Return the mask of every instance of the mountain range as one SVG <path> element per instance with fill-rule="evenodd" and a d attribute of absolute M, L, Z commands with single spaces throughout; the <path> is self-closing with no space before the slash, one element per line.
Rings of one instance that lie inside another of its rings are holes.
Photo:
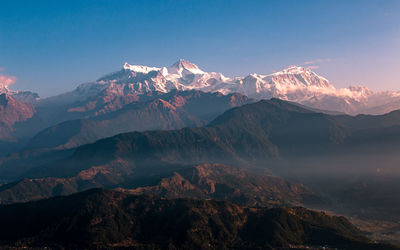
<path fill-rule="evenodd" d="M 134 197 L 150 197 L 151 202 L 182 199 L 190 203 L 190 210 L 198 206 L 191 203 L 194 198 L 207 208 L 210 199 L 239 204 L 241 210 L 255 211 L 279 207 L 280 211 L 293 212 L 286 207 L 301 206 L 332 211 L 362 220 L 386 221 L 382 225 L 394 225 L 391 232 L 398 226 L 400 200 L 397 193 L 389 191 L 400 188 L 397 179 L 400 175 L 397 167 L 400 136 L 400 113 L 397 109 L 400 102 L 397 92 L 373 92 L 361 86 L 337 89 L 326 79 L 306 68 L 293 66 L 268 75 L 252 74 L 244 77 L 228 78 L 219 73 L 203 71 L 196 65 L 183 59 L 168 67 L 152 67 L 124 64 L 123 69 L 105 76 L 95 81 L 79 85 L 75 90 L 57 96 L 41 99 L 31 92 L 11 91 L 6 84 L 0 88 L 0 203 L 7 204 L 45 199 L 57 206 L 64 198 L 50 198 L 60 195 L 64 196 L 94 188 L 114 189 L 119 191 L 93 191 L 109 202 L 114 202 L 114 195 L 128 200 Z M 317 244 L 313 235 L 309 240 L 280 241 L 277 245 L 271 242 L 255 243 L 247 238 L 224 246 L 279 246 Z M 128 233 L 119 234 L 112 228 L 109 233 L 115 235 L 119 240 L 94 236 L 109 244 L 131 244 L 143 247 L 147 244 Z M 14 246 L 16 242 L 37 243 L 44 239 L 45 245 L 59 236 L 53 235 L 49 238 L 44 235 L 29 232 L 30 236 L 22 235 L 13 242 L 0 237 L 0 244 Z M 351 231 L 351 235 L 359 235 L 347 222 L 338 226 Z M 311 230 L 296 226 L 295 232 L 316 232 Z M 243 228 L 239 226 L 226 234 L 241 238 L 234 232 Z M 125 208 L 118 205 L 115 211 L 126 214 Z M 50 228 L 61 226 L 48 218 Z M 357 244 L 371 244 L 364 239 L 357 238 Z M 186 246 L 171 238 L 172 246 Z M 96 240 L 88 236 L 88 244 L 96 245 Z M 40 204 L 45 200 L 37 203 L 26 203 L 20 207 Z M 74 220 L 74 214 L 69 214 L 64 220 Z M 307 210 L 300 210 L 308 216 L 313 213 Z M 96 209 L 89 206 L 90 212 L 96 214 Z M 342 230 L 337 233 L 347 239 Z M 233 207 L 224 205 L 222 211 Z M 111 225 L 121 222 L 110 220 Z"/>
<path fill-rule="evenodd" d="M 157 129 L 174 128 L 203 124 L 207 123 L 221 113 L 215 112 L 214 116 L 205 121 L 188 122 L 178 121 L 179 125 L 147 126 L 143 127 L 136 124 L 132 127 L 109 129 L 104 127 L 111 115 L 107 118 L 101 116 L 118 111 L 123 114 L 122 110 L 128 104 L 135 106 L 144 105 L 137 103 L 152 101 L 169 98 L 167 94 L 190 90 L 203 92 L 242 95 L 254 100 L 277 98 L 297 103 L 313 110 L 317 110 L 330 114 L 383 114 L 400 108 L 400 93 L 391 91 L 374 92 L 365 87 L 355 86 L 337 90 L 327 79 L 318 75 L 307 68 L 292 66 L 281 71 L 266 75 L 256 74 L 250 74 L 244 77 L 229 78 L 219 73 L 202 71 L 197 65 L 184 60 L 180 60 L 168 67 L 153 67 L 124 64 L 122 69 L 104 76 L 95 81 L 79 85 L 75 90 L 52 97 L 40 99 L 37 94 L 26 91 L 14 91 L 9 89 L 9 83 L 0 83 L 0 92 L 4 95 L 3 99 L 8 101 L 7 114 L 0 116 L 0 154 L 4 155 L 23 148 L 32 137 L 47 134 L 51 129 L 64 128 L 68 126 L 76 130 L 81 127 L 93 127 L 95 123 L 98 131 L 85 135 L 86 139 L 77 139 L 66 148 L 78 145 L 77 141 L 81 140 L 81 144 L 93 141 L 122 132 L 139 129 Z M 89 130 L 82 128 L 83 134 Z M 4 111 L 6 107 L 2 104 Z"/>
<path fill-rule="evenodd" d="M 350 114 L 383 114 L 399 108 L 400 92 L 386 91 L 374 92 L 367 88 L 358 85 L 340 89 L 336 89 L 327 79 L 318 75 L 307 68 L 295 66 L 291 66 L 283 70 L 270 74 L 250 74 L 244 77 L 226 77 L 220 73 L 203 71 L 197 65 L 182 59 L 168 67 L 153 67 L 125 64 L 122 70 L 109 74 L 93 82 L 80 85 L 76 90 L 50 99 L 59 101 L 74 102 L 78 100 L 84 100 L 89 97 L 100 93 L 110 95 L 137 95 L 156 91 L 165 93 L 174 90 L 200 90 L 205 92 L 240 93 L 251 98 L 262 99 L 276 98 L 291 101 L 315 108 L 326 110 L 337 111 Z"/>
<path fill-rule="evenodd" d="M 55 148 L 60 149 L 76 147 L 85 144 L 94 142 L 99 139 L 125 132 L 151 130 L 164 130 L 177 129 L 185 127 L 198 127 L 206 124 L 223 112 L 233 107 L 239 106 L 256 101 L 239 94 L 235 94 L 223 95 L 219 93 L 205 93 L 197 91 L 172 91 L 168 93 L 156 93 L 151 96 L 147 96 L 146 100 L 133 102 L 125 105 L 115 111 L 110 111 L 105 114 L 89 116 L 90 117 L 73 120 L 69 120 L 50 127 L 40 132 L 28 142 L 27 148 Z"/>
<path fill-rule="evenodd" d="M 399 175 L 395 165 L 398 158 L 400 127 L 400 119 L 397 111 L 381 116 L 366 116 L 330 115 L 309 110 L 289 102 L 275 99 L 242 105 L 226 111 L 205 126 L 170 130 L 159 130 L 124 133 L 75 148 L 60 150 L 52 150 L 41 153 L 31 149 L 4 159 L 0 167 L 1 177 L 14 181 L 0 187 L 3 202 L 24 201 L 37 197 L 41 198 L 59 194 L 67 194 L 93 187 L 122 188 L 131 190 L 136 189 L 136 193 L 168 194 L 192 195 L 191 197 L 207 197 L 214 198 L 219 196 L 209 195 L 197 181 L 185 173 L 194 167 L 206 164 L 225 164 L 248 171 L 269 173 L 308 187 L 320 197 L 321 203 L 326 205 L 334 199 L 336 204 L 331 206 L 343 211 L 344 206 L 353 206 L 346 194 L 356 186 L 360 187 L 360 180 L 368 182 L 369 177 L 381 176 L 379 183 L 386 181 L 385 176 L 394 176 Z M 382 202 L 378 205 L 381 217 L 394 217 L 398 210 Z M 205 182 L 215 182 L 228 193 L 235 187 L 220 179 L 207 178 Z M 243 173 L 222 168 L 222 172 L 232 181 Z M 283 197 L 288 197 L 292 200 L 303 200 L 292 195 L 289 191 L 278 201 L 285 203 Z M 238 189 L 245 193 L 255 193 L 242 185 Z M 365 186 L 370 192 L 372 199 L 374 191 L 369 184 Z M 249 176 L 248 182 L 258 182 Z M 271 179 L 266 181 L 281 185 Z M 186 187 L 190 187 L 193 192 L 187 192 Z M 341 187 L 336 186 L 338 182 L 342 183 Z M 19 178 L 28 178 L 19 182 Z M 393 200 L 397 194 L 392 194 Z M 36 190 L 33 194 L 29 190 Z M 376 186 L 377 182 L 370 184 Z M 262 197 L 258 192 L 256 196 Z"/>

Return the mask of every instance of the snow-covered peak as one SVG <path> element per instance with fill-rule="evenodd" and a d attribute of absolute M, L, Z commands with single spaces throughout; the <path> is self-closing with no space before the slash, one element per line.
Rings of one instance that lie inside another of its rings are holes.
<path fill-rule="evenodd" d="M 268 80 L 272 82 L 282 84 L 289 86 L 304 86 L 321 88 L 328 89 L 334 89 L 334 86 L 325 78 L 316 74 L 316 73 L 307 68 L 296 66 L 289 66 L 289 67 L 278 72 L 273 73 L 267 76 Z"/>
<path fill-rule="evenodd" d="M 153 67 L 138 65 L 130 65 L 130 64 L 126 62 L 123 66 L 123 69 L 132 71 L 142 73 L 146 73 L 146 74 L 152 71 L 159 71 L 160 69 L 161 68 Z"/>
<path fill-rule="evenodd" d="M 14 76 L 0 75 L 0 93 L 5 93 L 10 92 L 9 86 L 15 83 L 16 79 Z"/>
<path fill-rule="evenodd" d="M 190 62 L 183 59 L 181 59 L 169 67 L 167 68 L 169 73 L 172 74 L 182 74 L 183 72 L 187 73 L 198 74 L 205 74 L 205 72 L 200 69 L 199 68 L 198 66 Z"/>
<path fill-rule="evenodd" d="M 253 73 L 246 76 L 233 78 L 225 77 L 220 73 L 212 72 L 205 72 L 196 65 L 188 61 L 181 59 L 168 67 L 152 67 L 136 65 L 124 64 L 123 69 L 105 76 L 92 83 L 82 85 L 70 94 L 71 100 L 80 101 L 98 95 L 120 96 L 127 95 L 135 96 L 155 91 L 164 93 L 174 90 L 199 90 L 207 92 L 219 92 L 225 94 L 237 92 L 258 99 L 268 99 L 273 97 L 300 103 L 321 109 L 332 110 L 354 114 L 371 106 L 377 106 L 395 100 L 400 104 L 400 92 L 390 92 L 375 93 L 365 87 L 355 86 L 337 89 L 326 79 L 313 72 L 310 68 L 297 66 L 290 66 L 278 72 L 265 75 Z"/>
<path fill-rule="evenodd" d="M 261 75 L 256 73 L 253 73 L 249 74 L 246 76 L 242 78 L 239 78 L 239 82 L 240 80 L 245 82 L 253 79 L 258 80 L 262 80 L 266 77 L 268 76 L 264 75 Z"/>
<path fill-rule="evenodd" d="M 179 59 L 179 60 L 169 67 L 174 68 L 179 68 L 194 69 L 198 69 L 200 68 L 196 65 L 188 61 L 183 59 Z"/>
<path fill-rule="evenodd" d="M 40 99 L 38 94 L 30 91 L 19 91 L 11 90 L 8 86 L 14 84 L 16 80 L 16 77 L 10 76 L 0 75 L 0 94 L 6 94 L 11 96 L 19 101 L 27 103 L 35 103 Z"/>
<path fill-rule="evenodd" d="M 274 73 L 271 75 L 276 75 L 293 74 L 304 74 L 304 73 L 308 74 L 313 73 L 310 69 L 298 66 L 296 66 L 292 65 L 280 71 Z"/>

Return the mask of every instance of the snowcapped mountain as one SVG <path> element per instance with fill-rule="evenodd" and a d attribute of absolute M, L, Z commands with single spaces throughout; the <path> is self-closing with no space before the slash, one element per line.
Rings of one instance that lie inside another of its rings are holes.
<path fill-rule="evenodd" d="M 0 94 L 6 94 L 15 98 L 19 101 L 24 102 L 31 103 L 35 103 L 40 99 L 38 94 L 28 91 L 15 91 L 10 89 L 9 86 L 15 82 L 15 79 L 8 77 L 1 77 L 0 75 Z"/>
<path fill-rule="evenodd" d="M 153 67 L 137 65 L 124 64 L 121 70 L 107 75 L 94 82 L 82 84 L 73 91 L 54 97 L 52 101 L 67 103 L 82 102 L 90 98 L 101 96 L 102 102 L 120 97 L 134 97 L 155 91 L 164 93 L 174 90 L 199 90 L 207 92 L 220 92 L 224 94 L 237 92 L 248 96 L 252 98 L 263 99 L 277 98 L 298 103 L 315 108 L 343 112 L 350 114 L 366 113 L 377 114 L 388 112 L 400 108 L 400 92 L 374 92 L 365 87 L 359 86 L 351 86 L 347 88 L 337 89 L 325 78 L 307 68 L 295 66 L 291 66 L 281 71 L 265 75 L 259 74 L 250 74 L 244 77 L 229 78 L 220 73 L 203 71 L 197 65 L 182 59 L 168 67 Z M 43 100 L 45 104 L 52 99 Z"/>

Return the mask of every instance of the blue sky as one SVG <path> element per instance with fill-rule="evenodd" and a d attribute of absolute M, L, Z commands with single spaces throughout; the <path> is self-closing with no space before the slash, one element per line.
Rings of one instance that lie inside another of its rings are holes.
<path fill-rule="evenodd" d="M 366 85 L 374 90 L 385 89 L 400 90 L 400 1 L 393 0 L 359 1 L 324 0 L 230 1 L 179 1 L 123 1 L 88 1 L 80 0 L 34 1 L 0 0 L 0 74 L 17 77 L 16 84 L 11 88 L 34 90 L 44 97 L 72 89 L 81 83 L 94 80 L 107 73 L 120 69 L 124 62 L 154 66 L 170 65 L 180 58 L 186 59 L 200 66 L 203 70 L 221 72 L 228 76 L 240 76 L 250 73 L 270 73 L 290 65 L 300 65 L 310 61 L 316 72 L 328 78 L 337 88 L 355 84 Z"/>

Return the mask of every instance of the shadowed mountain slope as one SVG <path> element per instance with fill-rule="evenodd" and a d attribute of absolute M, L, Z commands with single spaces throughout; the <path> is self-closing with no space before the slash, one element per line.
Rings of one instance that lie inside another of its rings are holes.
<path fill-rule="evenodd" d="M 303 199 L 312 198 L 313 194 L 304 186 L 289 182 L 271 174 L 255 173 L 228 166 L 217 164 L 204 164 L 191 168 L 179 170 L 161 179 L 157 185 L 141 187 L 134 189 L 128 190 L 129 193 L 136 194 L 152 194 L 163 197 L 170 198 L 181 198 L 216 199 L 235 202 L 241 204 L 253 206 L 266 206 L 299 205 L 303 204 Z"/>
<path fill-rule="evenodd" d="M 153 194 L 168 198 L 190 198 L 207 199 L 212 198 L 240 203 L 253 206 L 302 205 L 304 199 L 316 198 L 308 189 L 301 185 L 286 181 L 269 173 L 255 173 L 238 169 L 233 167 L 217 164 L 206 164 L 178 170 L 162 175 L 149 175 L 143 178 L 124 181 L 124 177 L 119 177 L 111 172 L 104 169 L 93 169 L 86 171 L 81 171 L 77 176 L 68 178 L 59 178 L 25 179 L 0 186 L 0 204 L 23 202 L 60 195 L 66 195 L 96 187 L 125 187 L 127 192 L 135 194 Z"/>
<path fill-rule="evenodd" d="M 1 179 L 13 179 L 17 178 L 25 171 L 33 166 L 43 165 L 44 162 L 49 162 L 66 155 L 64 152 L 69 152 L 69 150 L 81 145 L 94 142 L 100 139 L 124 132 L 151 130 L 159 130 L 178 129 L 184 127 L 197 127 L 205 124 L 232 107 L 254 102 L 254 100 L 238 94 L 223 95 L 219 93 L 206 93 L 194 90 L 192 91 L 174 91 L 164 94 L 155 94 L 145 97 L 151 101 L 141 101 L 128 104 L 119 110 L 112 112 L 85 119 L 70 120 L 48 128 L 44 130 L 31 139 L 25 150 L 13 153 L 0 159 L 0 173 Z"/>
<path fill-rule="evenodd" d="M 382 116 L 371 116 L 367 119 L 376 119 L 374 128 L 364 128 L 358 117 L 347 117 L 345 122 L 342 117 L 313 112 L 293 104 L 276 99 L 241 106 L 228 110 L 206 126 L 197 128 L 184 128 L 179 130 L 134 132 L 121 134 L 79 147 L 73 151 L 72 155 L 61 160 L 43 161 L 30 166 L 20 177 L 41 179 L 51 177 L 73 180 L 83 175 L 95 182 L 89 185 L 85 182 L 81 185 L 86 188 L 95 186 L 132 188 L 147 186 L 157 186 L 161 178 L 168 178 L 175 172 L 198 165 L 219 163 L 241 168 L 268 169 L 280 176 L 298 183 L 302 183 L 318 194 L 332 197 L 332 205 L 343 199 L 341 193 L 355 185 L 356 178 L 362 179 L 367 176 L 382 173 L 398 176 L 398 150 L 400 146 L 400 127 L 397 123 L 396 112 L 386 114 L 384 123 L 379 122 Z M 136 185 L 147 176 L 155 176 L 159 178 L 155 182 Z M 4 174 L 15 169 L 10 167 L 1 169 Z M 188 177 L 182 176 L 185 180 L 196 186 Z M 389 213 L 394 210 L 381 207 Z M 22 200 L 28 198 L 15 196 Z M 171 191 L 176 186 L 170 185 Z M 10 200 L 14 197 L 11 191 Z"/>
<path fill-rule="evenodd" d="M 326 246 L 330 247 L 354 249 L 391 249 L 391 247 L 372 243 L 362 236 L 360 232 L 343 217 L 335 217 L 301 208 L 251 208 L 226 202 L 184 199 L 169 200 L 148 196 L 135 196 L 113 191 L 95 189 L 74 195 L 27 203 L 0 206 L 0 244 L 4 246 L 65 247 L 71 248 L 94 247 L 128 247 L 160 249 L 174 248 L 181 249 L 230 249 L 234 248 L 253 249 L 284 247 Z"/>
<path fill-rule="evenodd" d="M 70 120 L 48 128 L 42 131 L 32 138 L 28 144 L 27 149 L 48 148 L 53 148 L 60 149 L 76 147 L 85 144 L 94 142 L 99 139 L 126 132 L 152 130 L 166 130 L 177 129 L 185 127 L 198 127 L 206 124 L 230 108 L 253 102 L 255 101 L 239 94 L 235 94 L 223 95 L 219 93 L 206 93 L 194 90 L 192 91 L 174 91 L 164 94 L 153 94 L 153 96 L 148 96 L 149 101 L 140 101 L 127 104 L 115 111 L 85 119 Z"/>
<path fill-rule="evenodd" d="M 36 111 L 32 104 L 23 102 L 19 100 L 13 96 L 7 93 L 3 93 L 2 94 L 0 90 L 0 157 L 8 153 L 12 152 L 21 148 L 21 142 L 18 141 L 14 133 L 19 124 L 23 123 L 31 119 L 34 115 Z M 23 141 L 27 140 L 27 138 L 19 138 Z"/>
<path fill-rule="evenodd" d="M 57 164 L 52 164 L 33 169 L 28 176 L 72 176 L 83 170 L 95 166 L 100 166 L 123 161 L 128 168 L 135 169 L 135 174 L 157 171 L 164 166 L 173 165 L 192 165 L 210 162 L 215 162 L 238 165 L 254 164 L 269 159 L 277 159 L 282 152 L 284 154 L 296 149 L 301 145 L 301 152 L 312 153 L 326 147 L 343 142 L 347 134 L 347 129 L 330 116 L 320 113 L 315 113 L 280 100 L 274 99 L 269 101 L 262 101 L 229 110 L 205 127 L 197 128 L 185 128 L 180 130 L 135 132 L 122 134 L 79 147 L 70 158 Z"/>

